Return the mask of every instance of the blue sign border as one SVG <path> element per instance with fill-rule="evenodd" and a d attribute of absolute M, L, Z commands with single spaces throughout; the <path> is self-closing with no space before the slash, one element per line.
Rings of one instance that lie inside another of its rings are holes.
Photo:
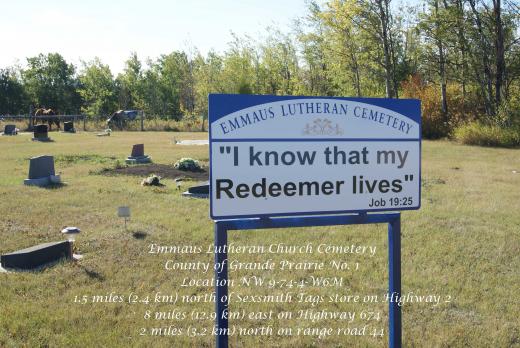
<path fill-rule="evenodd" d="M 422 148 L 422 129 L 420 100 L 414 99 L 363 98 L 308 96 L 289 96 L 234 94 L 208 94 L 208 101 L 209 154 L 210 164 L 209 180 L 210 184 L 210 216 L 212 220 L 228 220 L 248 218 L 262 218 L 292 216 L 337 215 L 352 213 L 383 212 L 393 212 L 409 210 L 417 210 L 421 208 Z M 382 209 L 349 210 L 333 211 L 288 212 L 269 214 L 256 214 L 217 216 L 213 214 L 212 163 L 212 146 L 214 142 L 248 142 L 252 141 L 293 142 L 301 142 L 301 139 L 250 139 L 212 139 L 212 123 L 217 120 L 239 110 L 260 104 L 293 99 L 320 99 L 343 100 L 359 102 L 379 106 L 399 113 L 418 123 L 419 127 L 419 137 L 415 139 L 358 139 L 354 138 L 338 139 L 308 139 L 304 141 L 365 141 L 369 142 L 380 141 L 398 142 L 405 141 L 419 141 L 419 178 L 418 183 L 419 201 L 417 206 L 401 208 L 395 210 L 382 208 Z"/>

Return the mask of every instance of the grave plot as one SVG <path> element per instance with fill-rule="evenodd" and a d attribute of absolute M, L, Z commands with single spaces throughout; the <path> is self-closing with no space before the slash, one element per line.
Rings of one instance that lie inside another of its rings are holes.
<path fill-rule="evenodd" d="M 203 168 L 199 171 L 195 172 L 185 171 L 177 169 L 172 165 L 160 164 L 147 164 L 149 165 L 132 166 L 109 169 L 104 169 L 100 174 L 107 175 L 129 175 L 142 177 L 146 177 L 154 174 L 163 178 L 171 179 L 184 178 L 199 181 L 207 181 L 209 177 L 209 173 L 207 169 Z"/>

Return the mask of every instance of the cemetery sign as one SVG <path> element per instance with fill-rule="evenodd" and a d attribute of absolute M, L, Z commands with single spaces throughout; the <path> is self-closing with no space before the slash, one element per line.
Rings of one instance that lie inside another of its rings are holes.
<path fill-rule="evenodd" d="M 304 215 L 420 209 L 421 158 L 421 125 L 420 104 L 419 100 L 358 98 L 241 95 L 210 94 L 209 100 L 210 144 L 210 215 L 214 220 L 270 216 Z"/>

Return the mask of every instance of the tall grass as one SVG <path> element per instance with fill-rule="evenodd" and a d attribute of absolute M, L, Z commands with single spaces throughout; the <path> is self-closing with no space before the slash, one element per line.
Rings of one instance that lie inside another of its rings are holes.
<path fill-rule="evenodd" d="M 149 117 L 144 120 L 144 130 L 149 131 L 183 132 L 192 132 L 207 131 L 207 120 L 204 121 L 204 130 L 202 126 L 202 119 L 199 117 L 185 117 L 184 119 L 180 120 L 163 119 L 154 117 Z M 106 120 L 99 118 L 91 118 L 86 120 L 85 125 L 85 131 L 101 131 L 107 128 Z M 6 124 L 13 124 L 22 131 L 29 131 L 29 120 L 14 120 L 4 119 L 0 121 L 0 133 Z M 123 130 L 128 131 L 141 131 L 141 124 L 140 120 L 127 122 Z M 79 131 L 83 130 L 83 120 L 77 120 L 74 126 Z M 56 129 L 55 125 L 53 125 L 52 130 Z"/>
<path fill-rule="evenodd" d="M 463 144 L 470 145 L 488 146 L 495 147 L 520 147 L 520 127 L 516 126 L 508 127 L 508 128 L 495 125 L 488 125 L 478 122 L 472 122 L 456 127 L 453 133 L 455 140 Z"/>

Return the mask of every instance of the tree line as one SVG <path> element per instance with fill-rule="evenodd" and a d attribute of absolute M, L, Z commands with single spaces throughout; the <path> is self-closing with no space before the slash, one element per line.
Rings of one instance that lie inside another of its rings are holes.
<path fill-rule="evenodd" d="M 178 51 L 143 60 L 134 53 L 126 60 L 124 70 L 116 76 L 97 58 L 74 67 L 57 52 L 27 58 L 26 66 L 0 68 L 0 114 L 27 114 L 29 109 L 43 106 L 56 109 L 63 114 L 107 115 L 118 109 L 143 109 L 147 115 L 170 119 L 207 116 L 207 93 L 223 93 L 418 98 L 422 101 L 425 135 L 432 137 L 445 136 L 453 127 L 469 120 L 481 120 L 502 126 L 520 123 L 520 5 L 514 0 L 426 0 L 415 6 L 392 0 L 331 0 L 321 4 L 309 2 L 306 16 L 295 20 L 292 30 L 286 33 L 274 28 L 267 28 L 264 37 L 258 40 L 234 35 L 225 52 L 201 54 L 196 50 Z"/>

